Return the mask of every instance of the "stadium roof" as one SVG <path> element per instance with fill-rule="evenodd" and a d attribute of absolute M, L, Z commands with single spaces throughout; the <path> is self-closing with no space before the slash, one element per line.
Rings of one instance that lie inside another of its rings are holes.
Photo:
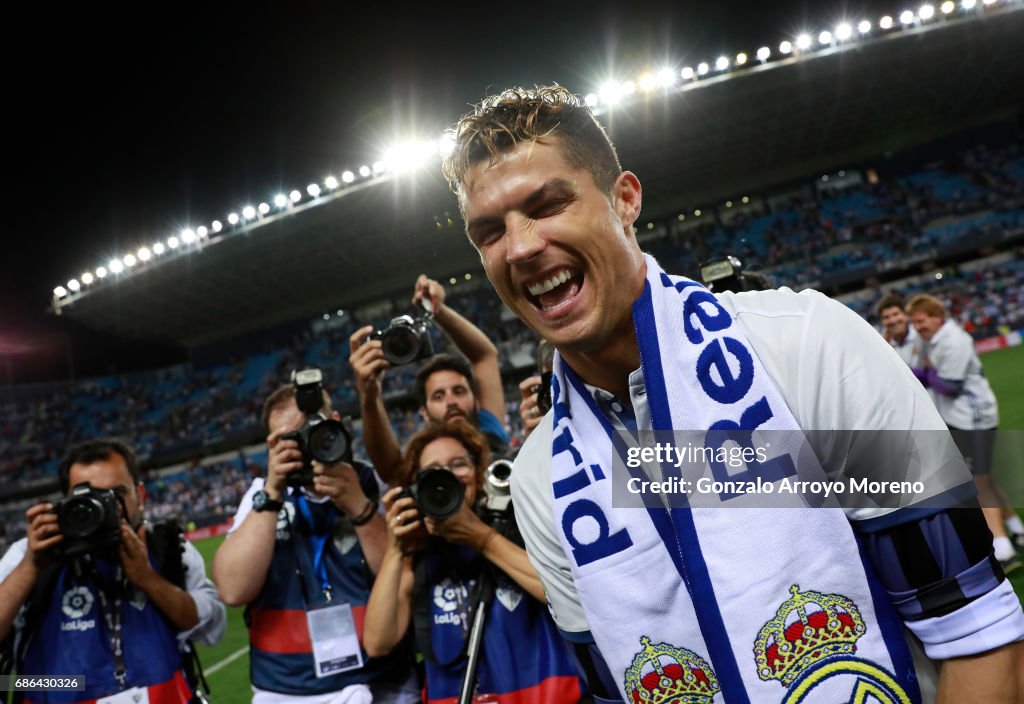
<path fill-rule="evenodd" d="M 707 206 L 770 186 L 861 163 L 962 131 L 1020 115 L 1024 93 L 1024 67 L 1016 51 L 1024 32 L 1024 7 L 1017 4 L 975 19 L 901 32 L 865 44 L 752 68 L 732 77 L 702 81 L 699 88 L 652 95 L 603 114 L 626 168 L 636 171 L 644 187 L 644 220 L 669 216 L 687 207 Z M 211 236 L 201 250 L 165 260 L 119 282 L 84 290 L 59 311 L 89 326 L 125 336 L 173 342 L 191 348 L 276 324 L 368 301 L 396 290 L 409 289 L 418 272 L 440 277 L 479 269 L 478 259 L 462 234 L 455 201 L 435 169 L 368 183 L 254 223 L 244 234 Z"/>

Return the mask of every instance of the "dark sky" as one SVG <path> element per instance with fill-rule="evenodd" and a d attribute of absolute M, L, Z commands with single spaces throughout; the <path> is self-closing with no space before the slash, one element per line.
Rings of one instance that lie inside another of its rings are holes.
<path fill-rule="evenodd" d="M 491 88 L 557 81 L 580 93 L 590 91 L 612 74 L 624 80 L 667 61 L 678 67 L 779 42 L 803 30 L 832 29 L 841 17 L 872 18 L 904 9 L 890 2 L 723 2 L 682 3 L 562 2 L 459 5 L 370 3 L 206 5 L 190 8 L 187 3 L 148 4 L 126 14 L 92 3 L 70 10 L 39 4 L 6 29 L 21 40 L 5 42 L 6 147 L 9 178 L 3 272 L 0 283 L 0 383 L 67 377 L 69 344 L 79 376 L 180 359 L 180 353 L 88 334 L 70 322 L 45 313 L 53 287 L 110 258 L 165 237 L 184 225 L 207 223 L 245 202 L 266 200 L 281 188 L 299 186 L 378 158 L 384 145 L 400 136 L 434 137 Z"/>

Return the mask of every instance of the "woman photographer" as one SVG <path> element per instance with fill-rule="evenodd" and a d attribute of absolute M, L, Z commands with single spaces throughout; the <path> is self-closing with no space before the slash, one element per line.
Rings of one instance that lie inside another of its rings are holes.
<path fill-rule="evenodd" d="M 519 701 L 578 702 L 584 692 L 571 655 L 546 611 L 542 586 L 523 549 L 480 517 L 487 514 L 484 483 L 488 459 L 487 441 L 469 422 L 460 417 L 429 426 L 412 437 L 404 455 L 401 475 L 408 487 L 426 470 L 446 469 L 464 484 L 464 500 L 459 510 L 446 518 L 422 517 L 410 492 L 397 487 L 385 494 L 389 542 L 367 606 L 363 645 L 370 656 L 383 655 L 396 646 L 413 624 L 417 647 L 425 658 L 427 703 L 458 697 L 467 664 L 467 646 L 477 586 L 489 571 L 496 587 L 487 608 L 475 688 L 480 701 L 507 702 Z M 511 517 L 496 516 L 495 524 L 515 525 Z"/>

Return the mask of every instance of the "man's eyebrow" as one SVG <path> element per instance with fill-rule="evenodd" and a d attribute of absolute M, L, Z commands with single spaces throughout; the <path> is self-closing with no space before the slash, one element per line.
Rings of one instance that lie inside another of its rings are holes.
<path fill-rule="evenodd" d="M 528 209 L 537 205 L 537 203 L 553 195 L 568 195 L 574 192 L 572 182 L 562 178 L 555 178 L 545 183 L 525 197 L 517 207 L 523 209 Z M 468 231 L 504 221 L 500 216 L 485 215 L 472 219 L 466 226 Z"/>

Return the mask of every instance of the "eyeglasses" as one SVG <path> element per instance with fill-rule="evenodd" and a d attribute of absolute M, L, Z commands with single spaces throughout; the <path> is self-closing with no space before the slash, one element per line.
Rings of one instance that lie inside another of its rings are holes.
<path fill-rule="evenodd" d="M 469 474 L 473 473 L 475 466 L 471 457 L 465 455 L 463 456 L 454 458 L 446 465 L 438 463 L 434 463 L 423 469 L 441 469 L 449 471 L 455 474 Z"/>

